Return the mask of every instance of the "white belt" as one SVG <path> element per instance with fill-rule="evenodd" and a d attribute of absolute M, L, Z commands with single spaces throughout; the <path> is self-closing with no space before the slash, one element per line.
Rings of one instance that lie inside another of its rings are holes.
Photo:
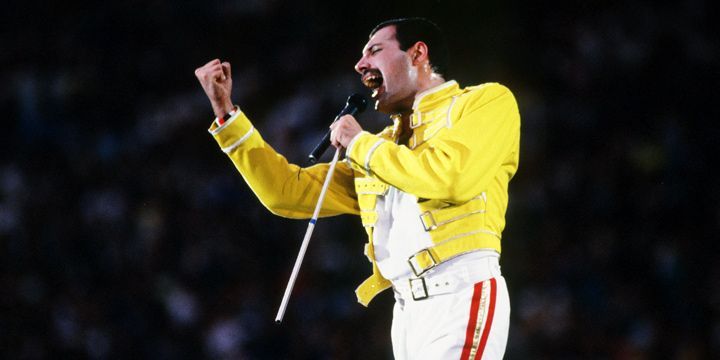
<path fill-rule="evenodd" d="M 440 265 L 431 271 L 418 278 L 408 278 L 393 280 L 393 288 L 396 294 L 400 299 L 407 300 L 422 300 L 436 295 L 447 294 L 474 284 L 501 275 L 498 258 L 494 256 L 489 256 L 464 262 L 461 256 Z"/>

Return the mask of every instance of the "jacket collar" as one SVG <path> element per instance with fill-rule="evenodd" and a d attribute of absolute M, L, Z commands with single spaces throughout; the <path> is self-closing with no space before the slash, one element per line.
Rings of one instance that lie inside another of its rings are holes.
<path fill-rule="evenodd" d="M 437 103 L 457 94 L 460 90 L 458 84 L 455 80 L 451 80 L 444 83 L 424 91 L 416 95 L 413 105 L 413 111 L 422 111 L 434 107 Z"/>

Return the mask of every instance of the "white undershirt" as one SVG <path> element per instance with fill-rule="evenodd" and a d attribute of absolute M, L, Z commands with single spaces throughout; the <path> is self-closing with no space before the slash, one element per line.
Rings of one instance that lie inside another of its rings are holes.
<path fill-rule="evenodd" d="M 376 206 L 378 218 L 373 233 L 374 254 L 379 270 L 384 277 L 390 280 L 407 277 L 412 273 L 407 261 L 409 257 L 419 251 L 432 245 L 432 241 L 429 234 L 425 232 L 419 217 L 420 212 L 416 197 L 411 194 L 403 192 L 394 187 L 390 186 L 386 196 L 378 196 Z"/>

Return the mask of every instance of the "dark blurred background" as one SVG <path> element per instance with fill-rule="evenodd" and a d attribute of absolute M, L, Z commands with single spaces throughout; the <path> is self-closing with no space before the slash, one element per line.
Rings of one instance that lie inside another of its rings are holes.
<path fill-rule="evenodd" d="M 2 4 L 0 15 L 0 108 L 4 119 L 0 140 L 0 357 L 10 359 L 73 358 L 390 359 L 391 293 L 385 292 L 367 310 L 355 302 L 354 289 L 370 272 L 362 251 L 365 237 L 358 218 L 347 216 L 320 220 L 282 326 L 273 320 L 307 223 L 275 217 L 262 207 L 207 132 L 213 113 L 192 71 L 215 57 L 233 63 L 234 97 L 269 142 L 292 161 L 302 162 L 350 93 L 364 90 L 352 69 L 372 27 L 381 20 L 402 16 L 427 16 L 446 30 L 452 57 L 452 77 L 464 85 L 499 81 L 515 91 L 522 118 L 521 166 L 511 185 L 502 263 L 513 301 L 507 359 L 720 359 L 720 188 L 711 172 L 719 135 L 717 89 L 720 76 L 716 1 L 585 1 L 581 2 L 479 1 L 163 1 L 55 2 L 30 0 Z M 377 131 L 387 122 L 382 115 L 369 112 L 361 116 L 366 128 Z"/>

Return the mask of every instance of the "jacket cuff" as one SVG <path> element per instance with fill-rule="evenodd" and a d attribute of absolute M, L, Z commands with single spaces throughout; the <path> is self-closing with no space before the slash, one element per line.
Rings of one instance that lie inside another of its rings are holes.
<path fill-rule="evenodd" d="M 352 150 L 353 146 L 358 138 L 364 134 L 368 134 L 368 132 L 363 130 L 354 136 L 349 143 L 346 149 L 346 159 Z"/>
<path fill-rule="evenodd" d="M 247 141 L 255 132 L 252 124 L 242 111 L 238 111 L 220 126 L 217 121 L 213 121 L 208 131 L 213 137 L 224 152 L 228 153 Z"/>
<path fill-rule="evenodd" d="M 353 169 L 364 171 L 369 176 L 371 171 L 370 164 L 373 155 L 379 146 L 386 142 L 386 140 L 378 136 L 366 132 L 362 132 L 354 138 L 347 149 L 346 156 L 349 160 Z"/>

